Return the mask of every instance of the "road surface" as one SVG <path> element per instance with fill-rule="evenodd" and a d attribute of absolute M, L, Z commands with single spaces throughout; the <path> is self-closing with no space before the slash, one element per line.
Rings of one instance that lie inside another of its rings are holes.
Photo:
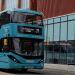
<path fill-rule="evenodd" d="M 11 71 L 7 70 L 0 70 L 0 75 L 75 75 L 75 72 L 71 72 L 58 70 L 48 69 L 45 69 L 41 70 L 29 70 L 26 72 L 22 71 L 10 70 Z"/>

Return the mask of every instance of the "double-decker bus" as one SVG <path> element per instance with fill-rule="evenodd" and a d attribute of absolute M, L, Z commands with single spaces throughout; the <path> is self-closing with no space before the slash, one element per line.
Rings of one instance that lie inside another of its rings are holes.
<path fill-rule="evenodd" d="M 0 12 L 0 68 L 5 69 L 26 69 L 24 70 L 31 69 L 42 69 L 44 66 L 44 48 L 43 44 L 44 40 L 44 33 L 43 18 L 42 19 L 43 15 L 41 12 L 32 11 L 32 10 L 19 9 L 15 9 L 13 10 L 7 10 Z"/>

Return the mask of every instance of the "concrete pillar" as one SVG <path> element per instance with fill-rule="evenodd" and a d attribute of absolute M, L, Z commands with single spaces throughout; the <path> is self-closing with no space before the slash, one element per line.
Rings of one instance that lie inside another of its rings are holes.
<path fill-rule="evenodd" d="M 31 0 L 21 0 L 21 8 L 24 9 L 30 9 L 30 6 L 29 8 L 30 5 L 29 6 L 30 1 Z"/>
<path fill-rule="evenodd" d="M 18 0 L 5 0 L 5 9 L 11 9 L 18 8 Z"/>

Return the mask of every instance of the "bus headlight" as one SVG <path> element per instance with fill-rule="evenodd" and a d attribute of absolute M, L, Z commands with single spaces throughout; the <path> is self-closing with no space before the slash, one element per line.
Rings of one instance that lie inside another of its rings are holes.
<path fill-rule="evenodd" d="M 7 56 L 12 60 L 17 63 L 19 63 L 21 62 L 14 57 L 15 56 L 9 55 Z"/>
<path fill-rule="evenodd" d="M 39 63 L 43 63 L 44 61 L 45 60 L 40 60 Z"/>

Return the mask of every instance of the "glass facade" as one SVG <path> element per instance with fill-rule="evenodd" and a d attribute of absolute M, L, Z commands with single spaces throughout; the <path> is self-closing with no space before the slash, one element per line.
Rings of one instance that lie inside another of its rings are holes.
<path fill-rule="evenodd" d="M 49 19 L 45 19 L 44 22 L 45 32 L 44 36 L 45 34 L 45 41 L 43 41 L 48 43 L 49 44 L 45 44 L 45 62 L 48 63 L 62 64 L 66 64 L 73 65 L 75 64 L 75 14 L 73 13 L 71 14 L 62 16 L 54 18 Z"/>

